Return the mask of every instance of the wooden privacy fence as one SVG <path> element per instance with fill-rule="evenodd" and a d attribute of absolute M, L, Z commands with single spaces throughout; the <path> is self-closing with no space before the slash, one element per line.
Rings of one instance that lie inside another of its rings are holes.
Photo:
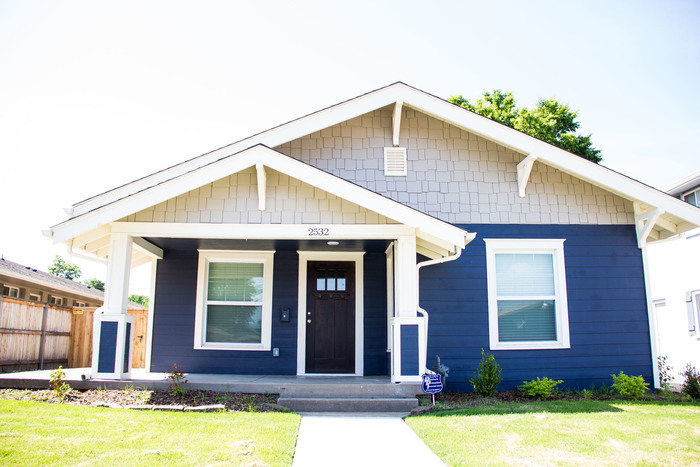
<path fill-rule="evenodd" d="M 70 352 L 68 358 L 68 367 L 74 368 L 91 366 L 92 360 L 92 351 L 93 321 L 96 308 L 76 308 L 76 313 L 72 315 Z M 137 368 L 143 368 L 145 365 L 145 359 L 147 328 L 148 310 L 139 308 L 128 308 L 128 314 L 135 317 L 133 336 L 134 336 L 132 356 L 132 367 Z"/>
<path fill-rule="evenodd" d="M 66 307 L 16 298 L 0 297 L 0 371 L 12 371 L 34 369 L 56 368 L 60 365 L 71 368 L 91 366 L 92 350 L 93 320 L 95 308 L 78 308 Z M 135 317 L 134 328 L 134 342 L 132 358 L 132 366 L 136 368 L 144 368 L 145 358 L 148 310 L 139 308 L 129 308 L 128 313 Z"/>
<path fill-rule="evenodd" d="M 42 369 L 46 366 L 55 367 L 66 364 L 70 345 L 72 308 L 7 297 L 0 297 L 0 370 L 37 368 Z"/>

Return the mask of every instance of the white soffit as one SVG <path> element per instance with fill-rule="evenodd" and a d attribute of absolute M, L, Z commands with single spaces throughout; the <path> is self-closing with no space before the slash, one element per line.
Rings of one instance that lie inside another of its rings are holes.
<path fill-rule="evenodd" d="M 285 174 L 403 224 L 418 229 L 417 235 L 462 248 L 470 241 L 473 235 L 459 228 L 321 170 L 261 145 L 257 145 L 239 153 L 220 160 L 119 200 L 63 222 L 51 228 L 54 242 L 68 241 L 98 228 L 105 229 L 105 225 L 146 208 L 155 205 L 225 176 L 253 167 L 264 166 Z"/>
<path fill-rule="evenodd" d="M 693 225 L 700 226 L 700 210 L 649 186 L 501 124 L 401 82 L 398 82 L 313 113 L 174 166 L 75 204 L 71 211 L 73 216 L 78 216 L 123 198 L 147 189 L 259 144 L 274 147 L 372 111 L 400 102 L 407 106 L 481 136 L 527 156 L 534 155 L 540 161 L 632 201 L 638 201 L 663 209 L 666 213 L 676 216 Z"/>

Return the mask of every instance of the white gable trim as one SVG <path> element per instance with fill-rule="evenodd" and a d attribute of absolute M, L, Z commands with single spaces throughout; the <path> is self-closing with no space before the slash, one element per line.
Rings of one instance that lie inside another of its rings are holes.
<path fill-rule="evenodd" d="M 416 229 L 419 236 L 423 233 L 426 238 L 434 238 L 454 247 L 462 248 L 473 238 L 472 234 L 450 224 L 422 213 L 397 202 L 266 147 L 259 145 L 232 156 L 218 161 L 117 201 L 64 222 L 52 228 L 54 242 L 66 241 L 134 213 L 167 200 L 233 173 L 239 172 L 251 167 L 267 167 L 295 178 L 341 198 L 345 199 L 398 222 Z"/>
<path fill-rule="evenodd" d="M 274 147 L 358 116 L 398 102 L 502 145 L 527 156 L 535 155 L 538 160 L 632 201 L 638 201 L 663 211 L 686 222 L 681 231 L 700 226 L 700 210 L 649 186 L 501 124 L 464 109 L 449 102 L 399 82 L 292 121 L 172 167 L 166 169 L 76 204 L 71 211 L 74 216 L 79 216 L 120 199 L 161 184 L 258 144 Z"/>

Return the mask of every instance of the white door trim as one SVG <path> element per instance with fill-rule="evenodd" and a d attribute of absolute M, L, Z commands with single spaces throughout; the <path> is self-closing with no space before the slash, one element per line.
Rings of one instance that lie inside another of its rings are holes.
<path fill-rule="evenodd" d="M 313 251 L 298 251 L 299 257 L 298 309 L 297 363 L 297 375 L 306 375 L 305 361 L 306 339 L 307 275 L 307 261 L 350 261 L 355 263 L 355 373 L 351 376 L 364 376 L 364 350 L 363 346 L 364 338 L 364 315 L 363 260 L 364 252 L 335 252 Z"/>

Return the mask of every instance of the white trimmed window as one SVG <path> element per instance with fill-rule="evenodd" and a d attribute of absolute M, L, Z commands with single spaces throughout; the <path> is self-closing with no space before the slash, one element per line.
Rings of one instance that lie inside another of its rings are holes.
<path fill-rule="evenodd" d="M 199 258 L 194 348 L 201 349 L 238 350 L 271 350 L 271 324 L 273 261 L 274 251 L 239 251 L 199 250 Z"/>
<path fill-rule="evenodd" d="M 699 188 L 689 192 L 688 192 L 682 195 L 682 199 L 687 202 L 695 206 L 696 206 L 700 207 L 700 188 Z"/>
<path fill-rule="evenodd" d="M 10 286 L 4 286 L 3 289 L 3 295 L 13 298 L 19 298 L 19 288 Z"/>
<path fill-rule="evenodd" d="M 63 298 L 54 296 L 49 296 L 49 298 L 48 302 L 55 305 L 62 306 L 63 304 Z"/>
<path fill-rule="evenodd" d="M 694 290 L 686 293 L 686 302 L 688 322 L 688 328 L 690 336 L 694 336 L 698 334 L 698 325 L 700 322 L 700 290 Z"/>
<path fill-rule="evenodd" d="M 41 296 L 40 294 L 30 293 L 29 296 L 29 300 L 37 301 L 41 301 Z"/>
<path fill-rule="evenodd" d="M 485 239 L 487 258 L 488 301 L 490 346 L 491 350 L 548 349 L 570 348 L 563 239 Z"/>

